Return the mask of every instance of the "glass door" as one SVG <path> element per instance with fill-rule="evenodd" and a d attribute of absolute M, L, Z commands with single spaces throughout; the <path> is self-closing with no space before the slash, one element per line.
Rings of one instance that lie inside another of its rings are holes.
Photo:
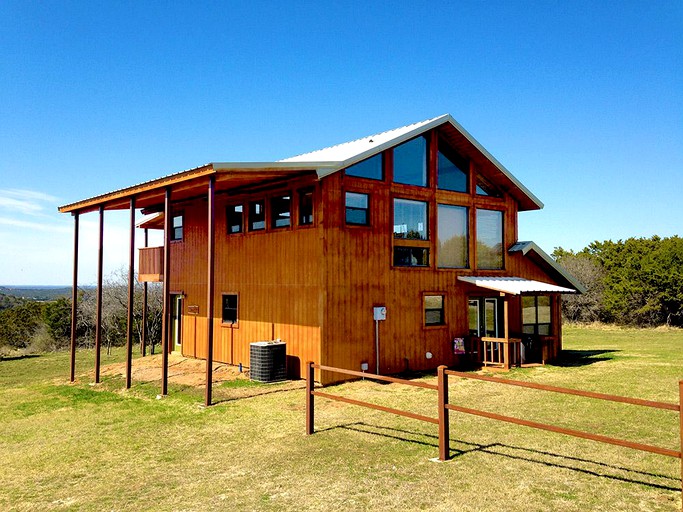
<path fill-rule="evenodd" d="M 182 334 L 181 324 L 182 314 L 182 304 L 183 296 L 179 294 L 177 295 L 171 295 L 171 350 L 174 351 L 182 352 L 181 334 Z"/>

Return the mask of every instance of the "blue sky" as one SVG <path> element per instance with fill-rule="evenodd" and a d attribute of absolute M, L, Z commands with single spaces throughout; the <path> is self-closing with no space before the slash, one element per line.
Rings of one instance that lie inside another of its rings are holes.
<path fill-rule="evenodd" d="M 449 112 L 546 205 L 542 211 L 521 213 L 519 238 L 534 240 L 549 253 L 557 246 L 579 250 L 593 240 L 680 234 L 683 223 L 683 7 L 681 1 L 378 2 L 36 2 L 6 0 L 0 4 L 0 284 L 67 284 L 71 282 L 72 218 L 56 213 L 57 206 L 212 161 L 259 161 L 280 159 Z M 113 272 L 126 262 L 126 214 L 106 216 L 105 273 Z M 83 216 L 80 285 L 95 281 L 97 215 Z"/>

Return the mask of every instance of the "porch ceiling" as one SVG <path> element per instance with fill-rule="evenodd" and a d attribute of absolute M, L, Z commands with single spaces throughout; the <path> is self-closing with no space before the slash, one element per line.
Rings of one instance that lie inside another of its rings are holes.
<path fill-rule="evenodd" d="M 520 277 L 487 277 L 465 276 L 458 276 L 458 280 L 472 284 L 479 287 L 514 295 L 518 295 L 522 293 L 575 293 L 576 289 L 567 288 L 538 281 L 525 279 Z"/>

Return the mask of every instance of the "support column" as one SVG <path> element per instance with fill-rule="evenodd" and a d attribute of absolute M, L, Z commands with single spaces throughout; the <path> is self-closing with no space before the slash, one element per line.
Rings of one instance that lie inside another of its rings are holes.
<path fill-rule="evenodd" d="M 146 280 L 143 284 L 142 314 L 141 322 L 142 326 L 140 333 L 141 333 L 140 344 L 140 351 L 142 357 L 146 356 L 147 327 L 147 317 L 148 295 L 148 284 Z M 148 230 L 146 227 L 144 230 L 144 247 L 147 248 L 148 246 Z"/>
<path fill-rule="evenodd" d="M 504 336 L 505 340 L 504 349 L 504 365 L 505 369 L 509 370 L 511 366 L 511 350 L 509 336 L 509 305 L 508 296 L 501 293 L 503 297 L 504 319 Z"/>
<path fill-rule="evenodd" d="M 135 240 L 135 196 L 130 198 L 130 233 L 129 256 L 128 289 L 127 333 L 126 354 L 126 388 L 129 389 L 132 383 L 132 352 L 133 322 L 134 318 L 133 314 L 134 306 L 134 262 Z"/>
<path fill-rule="evenodd" d="M 212 376 L 213 354 L 214 308 L 214 291 L 215 257 L 214 251 L 215 235 L 215 176 L 210 176 L 208 188 L 208 212 L 207 227 L 208 229 L 207 238 L 207 339 L 206 380 L 205 405 L 210 406 L 212 402 Z"/>
<path fill-rule="evenodd" d="M 98 255 L 97 291 L 96 312 L 95 352 L 95 382 L 100 383 L 100 361 L 101 349 L 102 327 L 102 301 L 103 269 L 103 244 L 104 222 L 104 206 L 100 204 L 99 211 L 99 232 Z"/>
<path fill-rule="evenodd" d="M 170 312 L 170 299 L 169 295 L 170 287 L 170 241 L 172 225 L 171 200 L 171 188 L 167 187 L 165 191 L 164 216 L 164 246 L 163 279 L 163 296 L 162 337 L 161 341 L 162 349 L 162 384 L 161 395 L 167 395 L 168 389 L 168 319 Z"/>
<path fill-rule="evenodd" d="M 79 236 L 79 212 L 74 212 L 74 253 L 73 268 L 72 291 L 72 314 L 71 319 L 70 372 L 70 382 L 75 382 L 75 362 L 77 335 L 77 314 L 78 292 L 77 288 L 78 276 L 78 258 Z"/>

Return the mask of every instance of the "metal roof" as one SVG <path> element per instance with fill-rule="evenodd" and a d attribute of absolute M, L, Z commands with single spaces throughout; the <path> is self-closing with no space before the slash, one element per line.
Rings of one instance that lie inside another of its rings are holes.
<path fill-rule="evenodd" d="M 509 248 L 509 252 L 520 252 L 525 256 L 530 252 L 534 253 L 544 262 L 563 277 L 568 282 L 580 293 L 586 293 L 587 290 L 584 285 L 580 282 L 570 273 L 550 256 L 546 253 L 535 243 L 531 241 L 518 241 Z"/>
<path fill-rule="evenodd" d="M 518 295 L 522 293 L 575 293 L 576 290 L 546 283 L 538 281 L 525 279 L 520 277 L 488 277 L 466 276 L 458 276 L 458 280 L 472 284 L 476 286 L 509 294 Z"/>

